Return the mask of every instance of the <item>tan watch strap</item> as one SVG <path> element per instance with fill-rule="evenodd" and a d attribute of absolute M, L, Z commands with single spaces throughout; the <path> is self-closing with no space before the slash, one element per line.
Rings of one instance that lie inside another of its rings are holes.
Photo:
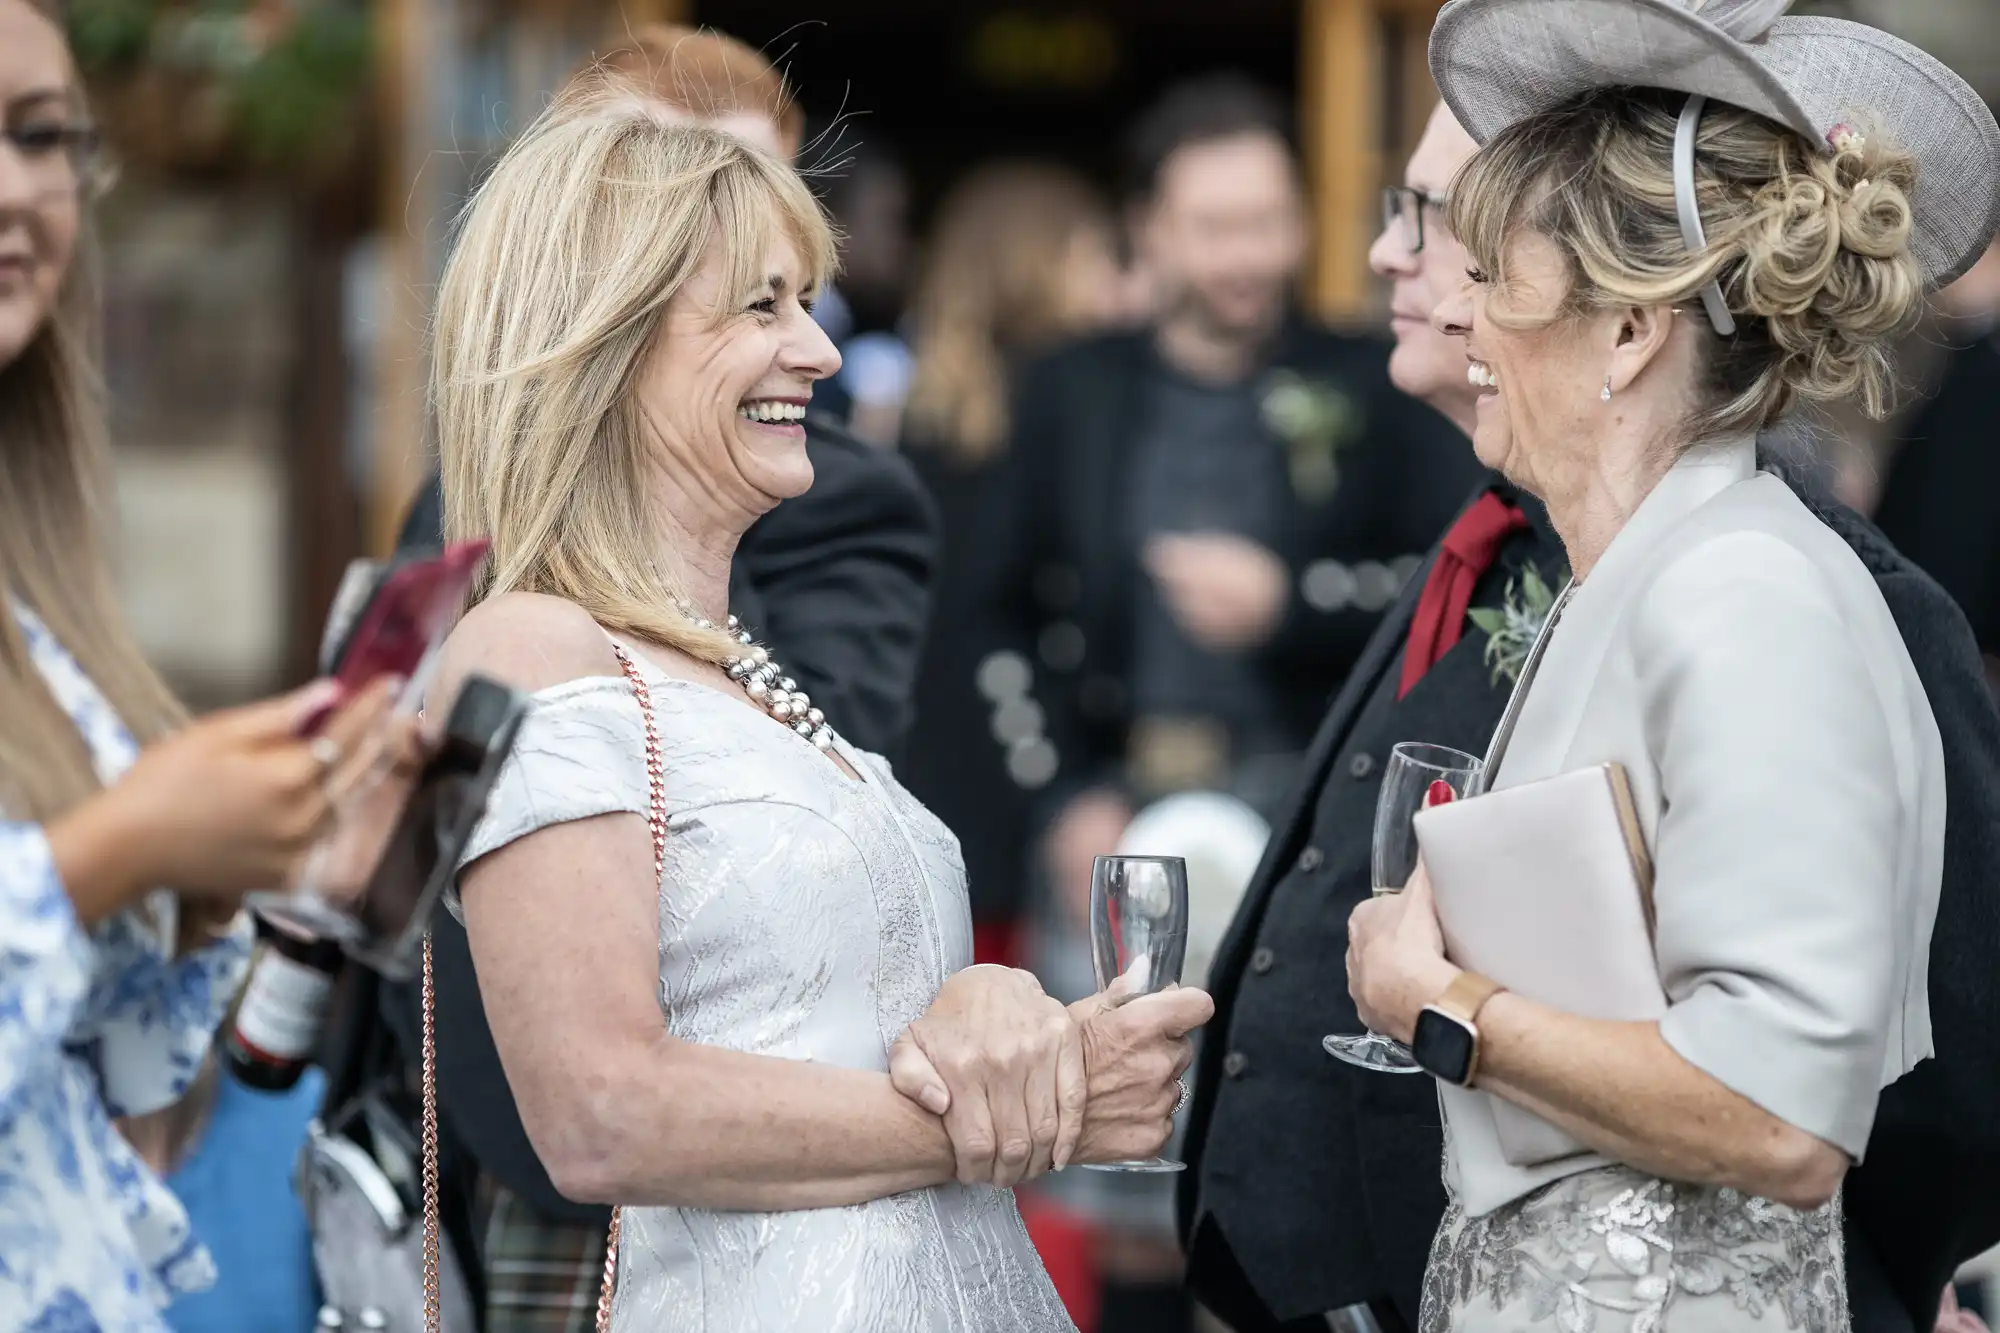
<path fill-rule="evenodd" d="M 1477 973 L 1467 970 L 1459 973 L 1448 986 L 1444 993 L 1430 1006 L 1468 1025 L 1475 1025 L 1479 1014 L 1489 1000 L 1504 989 L 1497 983 Z"/>

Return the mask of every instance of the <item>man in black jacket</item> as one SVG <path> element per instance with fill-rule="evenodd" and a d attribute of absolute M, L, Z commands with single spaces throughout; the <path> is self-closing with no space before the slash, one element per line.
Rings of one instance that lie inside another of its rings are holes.
<path fill-rule="evenodd" d="M 1227 789 L 1269 812 L 1283 796 L 1322 707 L 1479 470 L 1449 425 L 1391 388 L 1381 344 L 1316 328 L 1292 311 L 1289 299 L 1304 257 L 1304 204 L 1281 110 L 1258 87 L 1224 76 L 1176 88 L 1136 125 L 1129 148 L 1137 243 L 1158 285 L 1161 306 L 1150 328 L 1088 339 L 1025 368 L 1020 379 L 999 529 L 1012 546 L 997 562 L 1003 619 L 1052 680 L 1040 693 L 1057 767 L 1045 792 L 1052 867 L 1063 890 L 1081 893 L 1091 856 L 1111 849 L 1137 803 L 1186 788 Z"/>
<path fill-rule="evenodd" d="M 1476 625 L 1414 666 L 1405 651 L 1414 610 L 1435 554 L 1379 628 L 1320 727 L 1299 785 L 1209 973 L 1216 1012 L 1201 1050 L 1177 1213 L 1195 1293 L 1239 1333 L 1335 1327 L 1415 1328 L 1429 1245 L 1443 1210 L 1440 1114 L 1431 1078 L 1366 1073 L 1331 1060 L 1319 1045 L 1324 1033 L 1361 1031 L 1343 969 L 1348 914 L 1370 894 L 1369 841 L 1382 762 L 1393 743 L 1419 739 L 1482 754 L 1502 712 L 1511 682 Z M 1935 1055 L 1884 1093 L 1865 1163 L 1848 1173 L 1844 1190 L 1852 1326 L 1863 1333 L 1930 1333 L 1943 1287 L 1958 1263 L 2000 1239 L 2000 1134 L 1994 1131 L 1996 1006 L 1990 970 L 2000 913 L 1990 882 L 2000 858 L 2000 727 L 1967 624 L 1942 590 L 1797 466 L 1779 466 L 1795 491 L 1873 570 L 1921 677 L 1943 736 L 1950 802 L 1943 887 L 1929 968 Z M 1394 282 L 1395 380 L 1469 429 L 1473 405 L 1462 347 L 1431 328 L 1428 314 L 1465 272 L 1463 252 L 1441 228 L 1442 193 L 1474 145 L 1441 108 L 1418 149 L 1372 263 Z M 1494 480 L 1493 488 L 1528 515 L 1491 553 L 1471 605 L 1527 610 L 1529 568 L 1550 588 L 1566 578 L 1563 551 L 1537 503 Z"/>

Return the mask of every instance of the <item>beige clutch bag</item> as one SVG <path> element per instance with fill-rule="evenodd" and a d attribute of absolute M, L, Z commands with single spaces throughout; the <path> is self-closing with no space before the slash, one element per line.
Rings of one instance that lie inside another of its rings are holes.
<path fill-rule="evenodd" d="M 1415 828 L 1433 889 L 1448 956 L 1457 965 L 1481 973 L 1521 996 L 1590 1018 L 1633 1021 L 1657 1020 L 1668 1010 L 1653 948 L 1652 868 L 1624 768 L 1609 763 L 1435 807 L 1416 815 Z M 1499 1098 L 1490 1098 L 1502 1153 L 1512 1166 L 1532 1166 L 1585 1151 L 1581 1144 L 1540 1118 Z"/>

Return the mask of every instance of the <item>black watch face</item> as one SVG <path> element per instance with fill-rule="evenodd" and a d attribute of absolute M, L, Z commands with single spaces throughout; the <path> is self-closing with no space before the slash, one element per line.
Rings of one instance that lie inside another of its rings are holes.
<path fill-rule="evenodd" d="M 1426 1071 L 1451 1084 L 1463 1086 L 1470 1079 L 1476 1050 L 1475 1034 L 1467 1027 L 1438 1011 L 1427 1009 L 1419 1013 L 1411 1049 L 1417 1061 Z"/>

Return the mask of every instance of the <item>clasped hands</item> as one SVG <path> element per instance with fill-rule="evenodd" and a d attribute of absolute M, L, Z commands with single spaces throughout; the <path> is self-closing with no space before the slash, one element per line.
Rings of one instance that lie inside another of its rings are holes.
<path fill-rule="evenodd" d="M 891 1047 L 890 1074 L 897 1091 L 941 1117 L 953 1146 L 958 1181 L 1008 1187 L 1071 1163 L 1119 1161 L 1153 1156 L 1167 1143 L 1192 1049 L 1188 1034 L 1208 1021 L 1214 1007 L 1206 992 L 1189 986 L 1136 996 L 1122 977 L 1105 991 L 1067 1007 L 1046 994 L 1031 973 L 987 964 L 965 969 L 949 977 L 928 1011 Z"/>

